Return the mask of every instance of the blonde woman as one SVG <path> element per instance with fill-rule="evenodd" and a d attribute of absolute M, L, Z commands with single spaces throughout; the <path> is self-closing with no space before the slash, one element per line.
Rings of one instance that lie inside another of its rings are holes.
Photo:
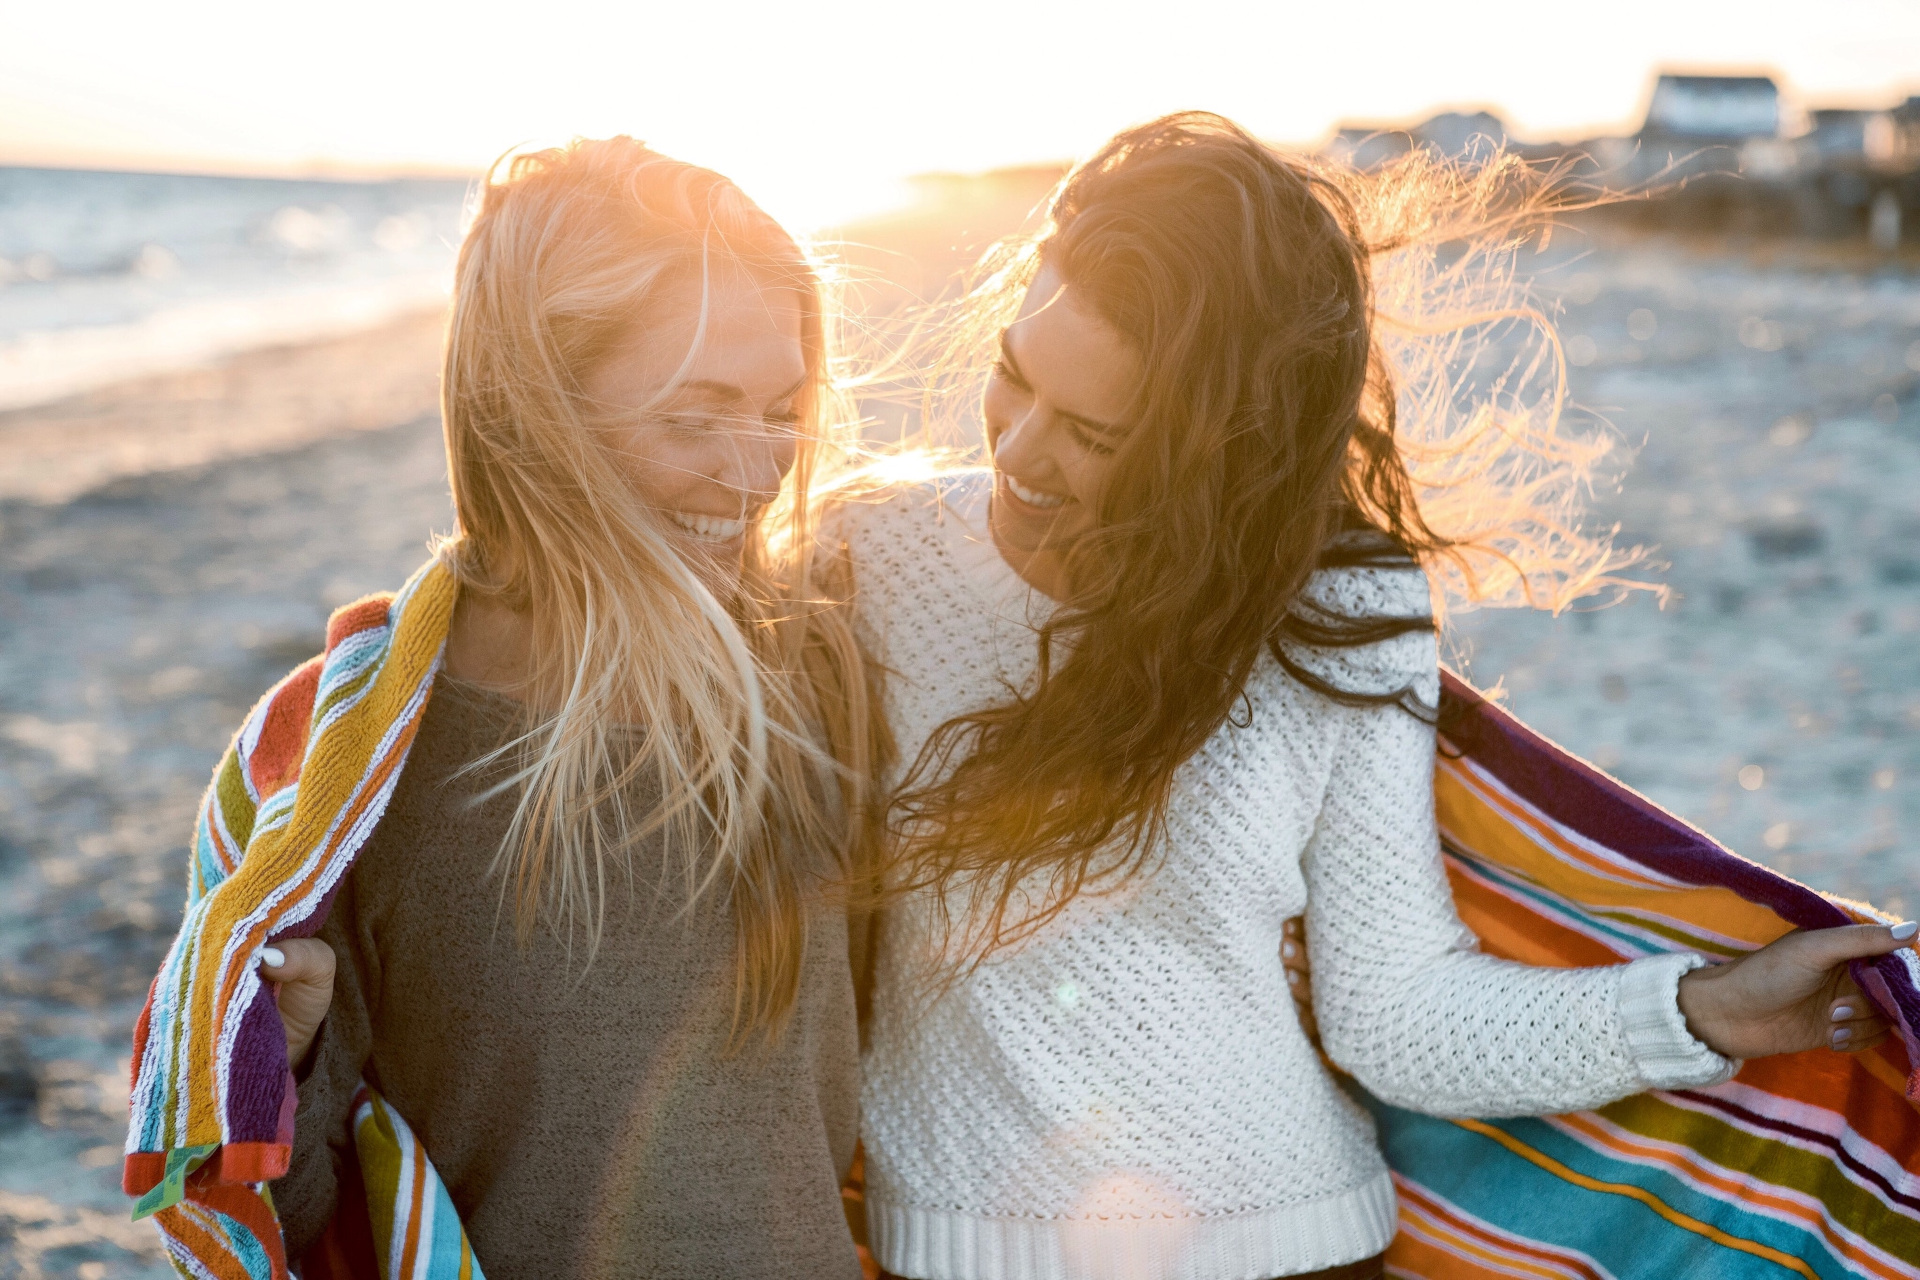
<path fill-rule="evenodd" d="M 835 904 L 865 752 L 862 671 L 839 613 L 821 609 L 806 551 L 809 485 L 828 454 L 827 314 L 817 276 L 791 238 L 724 178 L 616 137 L 518 157 L 490 182 L 461 250 L 442 398 L 457 531 L 440 550 L 461 584 L 441 672 L 392 803 L 340 889 L 318 940 L 284 943 L 273 967 L 300 1093 L 291 1170 L 271 1188 L 291 1258 L 320 1237 L 353 1174 L 347 1107 L 362 1076 L 409 1122 L 444 1180 L 481 1266 L 491 1276 L 859 1276 L 838 1193 L 856 1144 L 856 1030 L 844 911 Z"/>
<path fill-rule="evenodd" d="M 996 354 L 981 405 L 992 466 L 848 511 L 859 606 L 892 679 L 886 699 L 906 768 L 894 812 L 906 901 L 890 909 L 878 945 L 863 1107 L 870 1239 L 880 1266 L 914 1280 L 1051 1280 L 1056 1277 L 1374 1277 L 1395 1227 L 1395 1192 L 1369 1120 L 1315 1053 L 1294 1013 L 1280 959 L 1284 921 L 1305 912 L 1318 1023 L 1329 1056 L 1382 1100 L 1427 1113 L 1488 1116 L 1586 1109 L 1641 1090 L 1718 1083 L 1744 1058 L 1823 1045 L 1867 1047 L 1886 1030 L 1838 965 L 1904 945 L 1916 926 L 1843 928 L 1789 936 L 1733 964 L 1671 954 L 1604 969 L 1533 969 L 1481 955 L 1454 909 L 1435 834 L 1433 775 L 1438 669 L 1426 564 L 1541 565 L 1537 588 L 1606 564 L 1562 529 L 1538 469 L 1456 475 L 1453 492 L 1482 500 L 1467 534 L 1439 532 L 1417 502 L 1394 416 L 1402 396 L 1376 330 L 1366 232 L 1340 187 L 1215 116 L 1188 113 L 1122 133 L 1066 180 L 1038 245 L 985 284 Z M 1548 422 L 1520 420 L 1516 437 L 1549 448 Z"/>

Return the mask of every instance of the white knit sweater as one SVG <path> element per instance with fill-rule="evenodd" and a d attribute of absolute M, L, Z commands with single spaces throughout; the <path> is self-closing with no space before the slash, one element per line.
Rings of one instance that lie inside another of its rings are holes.
<path fill-rule="evenodd" d="M 1702 960 L 1681 954 L 1585 971 L 1531 968 L 1482 955 L 1454 910 L 1438 850 L 1432 791 L 1434 731 L 1398 708 L 1348 708 L 1303 688 L 1265 655 L 1249 679 L 1250 723 L 1223 725 L 1177 775 L 1162 858 L 1121 892 L 1081 898 L 1032 941 L 995 957 L 943 997 L 928 1001 L 923 966 L 932 946 L 924 903 L 891 912 L 880 933 L 863 1103 L 870 1236 L 882 1267 L 923 1280 L 1044 1280 L 1072 1276 L 1253 1280 L 1334 1266 L 1380 1252 L 1394 1233 L 1395 1196 L 1369 1119 L 1322 1065 L 1299 1026 L 1279 958 L 1282 921 L 1306 912 L 1315 1006 L 1327 1053 L 1380 1099 L 1429 1113 L 1486 1116 L 1586 1109 L 1644 1089 L 1718 1083 L 1735 1067 L 1690 1036 L 1676 1006 L 1677 979 Z M 887 707 L 905 760 L 949 717 L 999 701 L 1035 672 L 1030 612 L 1046 607 L 997 556 L 985 531 L 989 480 L 978 472 L 855 510 L 847 524 L 865 636 L 892 671 Z M 1360 650 L 1299 655 L 1345 688 L 1438 690 L 1434 637 L 1415 633 Z M 1418 571 L 1352 570 L 1318 575 L 1308 590 L 1347 612 L 1426 613 L 1427 584 Z"/>

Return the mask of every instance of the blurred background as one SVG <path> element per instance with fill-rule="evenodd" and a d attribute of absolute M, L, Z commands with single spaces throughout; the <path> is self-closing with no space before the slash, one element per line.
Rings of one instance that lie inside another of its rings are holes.
<path fill-rule="evenodd" d="M 401 581 L 449 519 L 435 408 L 440 315 L 472 177 L 502 150 L 622 131 L 719 170 L 849 264 L 868 321 L 941 294 L 983 246 L 1020 225 L 1067 165 L 1116 129 L 1178 107 L 1220 110 L 1272 141 L 1368 167 L 1420 146 L 1470 158 L 1501 144 L 1620 187 L 1656 185 L 1659 196 L 1576 218 L 1525 261 L 1536 297 L 1559 315 L 1576 414 L 1611 425 L 1626 445 L 1619 484 L 1595 494 L 1592 520 L 1657 551 L 1669 596 L 1559 617 L 1486 610 L 1452 620 L 1450 658 L 1534 724 L 1746 854 L 1814 884 L 1904 913 L 1920 905 L 1920 379 L 1920 9 L 1905 0 L 1835 0 L 1825 5 L 1622 0 L 1597 10 L 1515 3 L 1370 5 L 977 3 L 666 6 L 347 3 L 310 6 L 10 5 L 0 17 L 0 1278 L 163 1275 L 155 1239 L 117 1193 L 130 1024 L 179 916 L 191 813 L 216 756 L 258 693 L 320 646 L 329 608 Z"/>

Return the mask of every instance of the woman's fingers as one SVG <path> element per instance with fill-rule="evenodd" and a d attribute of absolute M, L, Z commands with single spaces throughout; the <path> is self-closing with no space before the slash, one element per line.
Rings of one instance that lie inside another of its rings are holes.
<path fill-rule="evenodd" d="M 286 939 L 278 944 L 263 947 L 261 951 L 261 974 L 269 980 L 280 984 L 322 981 L 330 988 L 336 960 L 331 947 L 316 938 Z"/>
<path fill-rule="evenodd" d="M 1283 921 L 1281 952 L 1284 973 L 1302 1025 L 1310 1041 L 1318 1045 L 1318 1031 L 1312 1005 L 1310 981 L 1310 970 L 1304 937 L 1303 921 L 1299 916 Z"/>
<path fill-rule="evenodd" d="M 1887 1037 L 1889 1030 L 1885 1024 L 1880 1024 L 1877 1028 L 1866 1033 L 1856 1033 L 1834 1041 L 1830 1046 L 1835 1052 L 1856 1053 L 1871 1049 L 1883 1042 Z"/>
<path fill-rule="evenodd" d="M 1811 930 L 1788 936 L 1795 939 L 1801 962 L 1817 969 L 1830 969 L 1847 961 L 1887 954 L 1912 944 L 1920 928 L 1920 922 L 1907 921 L 1893 926 L 1859 925 Z"/>
<path fill-rule="evenodd" d="M 1888 1030 L 1888 1023 L 1883 1019 L 1876 1017 L 1867 1017 L 1834 1026 L 1828 1033 L 1828 1045 L 1836 1050 L 1853 1051 L 1869 1046 L 1869 1042 L 1878 1043 Z"/>
<path fill-rule="evenodd" d="M 1843 992 L 1828 1003 L 1828 1046 L 1834 1050 L 1844 1052 L 1858 1052 L 1878 1044 L 1885 1038 L 1890 1026 L 1848 977 Z"/>
<path fill-rule="evenodd" d="M 305 1057 L 331 1004 L 336 960 L 332 948 L 319 939 L 288 939 L 261 949 L 261 975 L 277 985 L 276 1000 L 286 1031 L 289 1063 L 297 1067 Z"/>

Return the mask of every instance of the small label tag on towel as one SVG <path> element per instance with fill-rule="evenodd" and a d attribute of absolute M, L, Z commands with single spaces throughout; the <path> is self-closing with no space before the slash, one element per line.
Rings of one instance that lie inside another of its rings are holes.
<path fill-rule="evenodd" d="M 166 1154 L 165 1171 L 161 1180 L 136 1201 L 132 1215 L 133 1221 L 139 1221 L 179 1202 L 184 1196 L 184 1184 L 186 1177 L 201 1166 L 219 1148 L 219 1144 L 204 1144 L 190 1147 L 169 1149 Z"/>

